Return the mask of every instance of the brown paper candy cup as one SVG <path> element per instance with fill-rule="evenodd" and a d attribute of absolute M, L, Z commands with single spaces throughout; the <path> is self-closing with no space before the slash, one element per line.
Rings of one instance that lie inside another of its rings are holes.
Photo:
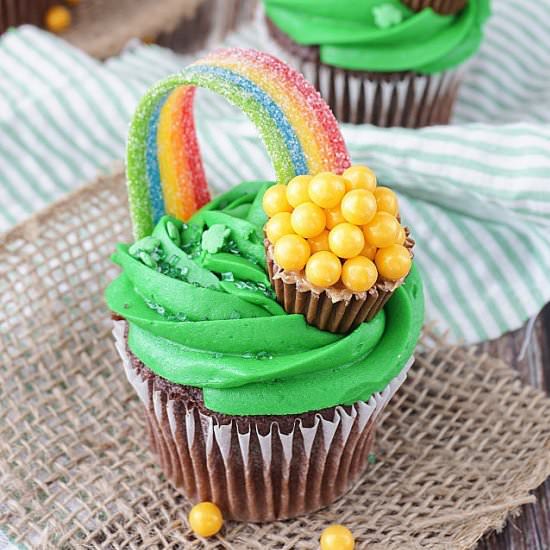
<path fill-rule="evenodd" d="M 118 350 L 128 378 L 144 405 L 151 448 L 158 458 L 161 469 L 168 479 L 193 501 L 213 501 L 220 507 L 226 519 L 253 522 L 260 522 L 291 518 L 323 508 L 345 493 L 356 481 L 367 466 L 379 414 L 405 379 L 407 371 L 413 361 L 412 357 L 398 376 L 394 378 L 382 392 L 374 394 L 367 402 L 360 401 L 350 406 L 338 406 L 320 411 L 280 417 L 258 416 L 240 417 L 222 415 L 197 406 L 196 402 L 184 399 L 171 389 L 178 386 L 161 379 L 143 366 L 136 367 L 137 358 L 128 351 L 125 338 L 126 321 L 115 321 L 114 333 Z"/>
<path fill-rule="evenodd" d="M 287 282 L 275 275 L 280 269 L 269 256 L 267 262 L 270 280 L 279 302 L 287 313 L 295 313 L 304 315 L 308 324 L 315 326 L 320 329 L 334 333 L 346 333 L 353 330 L 362 323 L 371 320 L 386 304 L 393 292 L 375 287 L 364 293 L 352 295 L 351 299 L 333 302 L 326 291 L 318 293 L 311 290 L 299 290 L 298 284 Z"/>

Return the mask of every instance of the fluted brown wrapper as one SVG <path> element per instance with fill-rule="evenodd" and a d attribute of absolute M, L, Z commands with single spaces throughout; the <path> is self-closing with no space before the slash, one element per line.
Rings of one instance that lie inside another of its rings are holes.
<path fill-rule="evenodd" d="M 304 315 L 308 324 L 315 326 L 320 329 L 334 333 L 347 333 L 366 321 L 370 321 L 384 306 L 392 295 L 392 291 L 384 290 L 376 287 L 367 292 L 363 298 L 355 294 L 349 301 L 343 300 L 334 303 L 325 291 L 318 293 L 309 290 L 305 291 L 297 289 L 297 284 L 285 282 L 280 278 L 275 278 L 276 265 L 272 259 L 268 257 L 267 262 L 270 280 L 277 297 L 277 300 L 288 313 L 296 313 Z"/>
<path fill-rule="evenodd" d="M 250 522 L 260 522 L 291 518 L 323 508 L 345 493 L 357 480 L 368 464 L 368 457 L 373 443 L 378 415 L 404 380 L 412 359 L 384 391 L 373 395 L 368 402 L 358 402 L 351 406 L 340 406 L 296 415 L 276 416 L 228 416 L 208 410 L 197 396 L 198 389 L 170 383 L 151 372 L 127 347 L 126 321 L 115 321 L 115 339 L 129 380 L 144 404 L 150 444 L 166 477 L 193 501 L 214 501 L 221 509 L 225 518 Z"/>
<path fill-rule="evenodd" d="M 420 11 L 426 8 L 431 8 L 436 12 L 445 15 L 457 13 L 465 7 L 468 0 L 400 0 L 406 5 L 414 11 Z"/>
<path fill-rule="evenodd" d="M 373 72 L 348 70 L 325 64 L 320 61 L 318 46 L 303 46 L 296 43 L 267 18 L 267 26 L 277 55 L 296 68 L 314 85 L 340 122 L 359 124 L 371 124 L 382 127 L 402 127 L 415 128 L 449 123 L 464 71 L 465 65 L 439 73 L 424 75 L 413 71 L 383 72 Z"/>

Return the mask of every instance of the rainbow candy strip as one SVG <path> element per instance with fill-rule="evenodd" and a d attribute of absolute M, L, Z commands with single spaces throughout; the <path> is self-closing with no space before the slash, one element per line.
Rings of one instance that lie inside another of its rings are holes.
<path fill-rule="evenodd" d="M 296 175 L 326 171 L 341 173 L 350 165 L 348 152 L 333 114 L 315 89 L 298 73 L 273 56 L 253 50 L 227 49 L 217 51 L 189 66 L 181 72 L 162 81 L 149 90 L 138 106 L 130 127 L 127 148 L 127 174 L 130 208 L 135 237 L 140 238 L 151 233 L 156 222 L 165 212 L 181 220 L 187 219 L 210 199 L 196 135 L 192 110 L 195 87 L 200 86 L 216 92 L 243 110 L 257 127 L 271 157 L 278 182 L 286 183 Z"/>

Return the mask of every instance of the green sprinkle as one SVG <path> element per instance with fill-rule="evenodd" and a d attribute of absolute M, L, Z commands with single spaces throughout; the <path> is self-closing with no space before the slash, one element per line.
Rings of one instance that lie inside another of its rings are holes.
<path fill-rule="evenodd" d="M 156 261 L 152 258 L 150 254 L 143 250 L 141 250 L 139 254 L 139 258 L 143 264 L 144 263 L 147 267 L 154 268 L 158 267 Z"/>
<path fill-rule="evenodd" d="M 377 460 L 376 456 L 374 453 L 370 453 L 367 459 L 369 464 L 376 464 Z"/>
<path fill-rule="evenodd" d="M 178 228 L 175 223 L 170 220 L 166 222 L 166 230 L 168 235 L 173 242 L 178 246 L 180 245 L 181 241 L 181 236 Z"/>
<path fill-rule="evenodd" d="M 221 250 L 230 234 L 230 230 L 224 224 L 214 224 L 202 234 L 201 246 L 204 251 L 214 254 Z"/>

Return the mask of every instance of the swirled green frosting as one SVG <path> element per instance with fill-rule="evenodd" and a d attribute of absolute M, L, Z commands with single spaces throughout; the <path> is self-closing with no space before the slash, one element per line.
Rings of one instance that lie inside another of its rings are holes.
<path fill-rule="evenodd" d="M 418 13 L 413 12 L 399 0 L 348 0 L 341 2 L 330 0 L 264 0 L 267 15 L 281 30 L 299 44 L 320 46 L 321 61 L 330 65 L 353 70 L 384 72 L 411 70 L 424 74 L 437 73 L 459 65 L 477 51 L 482 39 L 482 27 L 489 15 L 489 0 L 470 0 L 462 11 L 454 15 L 441 15 L 428 8 Z"/>
<path fill-rule="evenodd" d="M 127 319 L 129 324 L 128 345 L 132 352 L 156 374 L 175 383 L 202 388 L 206 407 L 217 412 L 234 415 L 267 415 L 294 414 L 367 399 L 375 392 L 382 390 L 400 371 L 413 352 L 423 321 L 423 302 L 421 281 L 415 268 L 381 313 L 346 336 L 324 332 L 306 324 L 302 315 L 287 314 L 275 300 L 266 271 L 262 226 L 267 222 L 261 206 L 262 195 L 270 184 L 265 182 L 246 182 L 210 202 L 186 224 L 166 216 L 160 220 L 151 236 L 131 245 L 119 245 L 112 259 L 123 268 L 122 274 L 106 289 L 106 300 L 111 310 Z"/>

